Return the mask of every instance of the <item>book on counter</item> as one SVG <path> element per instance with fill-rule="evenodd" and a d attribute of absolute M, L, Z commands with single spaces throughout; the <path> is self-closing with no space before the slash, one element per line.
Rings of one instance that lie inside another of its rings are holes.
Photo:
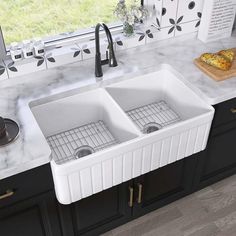
<path fill-rule="evenodd" d="M 236 0 L 205 0 L 204 3 L 201 22 L 198 34 L 198 39 L 199 39 L 204 42 L 209 42 L 229 37 L 231 36 L 235 18 L 236 10 Z"/>

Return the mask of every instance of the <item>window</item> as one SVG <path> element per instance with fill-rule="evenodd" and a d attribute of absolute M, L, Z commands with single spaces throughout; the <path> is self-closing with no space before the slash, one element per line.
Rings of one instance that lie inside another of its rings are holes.
<path fill-rule="evenodd" d="M 70 33 L 65 33 L 75 31 L 93 26 L 99 22 L 112 23 L 117 21 L 113 13 L 114 8 L 118 1 L 119 0 L 39 0 L 1 0 L 0 7 L 0 22 L 3 31 L 5 42 L 7 45 L 14 41 L 19 42 L 25 39 L 30 39 L 36 37 L 40 37 L 44 38 L 60 34 L 66 36 L 70 35 Z M 125 0 L 129 4 L 136 0 Z"/>

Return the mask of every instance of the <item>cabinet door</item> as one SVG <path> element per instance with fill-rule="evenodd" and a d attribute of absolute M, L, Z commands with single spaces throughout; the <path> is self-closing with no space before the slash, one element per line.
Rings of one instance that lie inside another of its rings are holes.
<path fill-rule="evenodd" d="M 0 235 L 3 236 L 62 236 L 60 229 L 59 220 L 57 213 L 56 206 L 56 200 L 53 192 L 45 194 L 29 199 L 10 206 L 4 207 L 0 209 Z"/>
<path fill-rule="evenodd" d="M 75 235 L 98 235 L 103 232 L 107 231 L 126 222 L 131 219 L 131 209 L 128 203 L 130 197 L 129 188 L 130 184 L 132 184 L 132 181 L 129 181 L 96 194 L 72 204 L 66 206 L 62 205 L 59 206 L 60 210 L 60 214 L 62 219 L 62 224 L 64 235 L 71 235 L 70 227 L 67 227 L 72 224 Z"/>
<path fill-rule="evenodd" d="M 233 127 L 229 125 L 225 125 L 218 128 L 213 129 L 210 137 L 208 143 L 207 148 L 201 157 L 200 157 L 197 169 L 195 184 L 197 189 L 204 187 L 222 179 L 226 177 L 236 173 L 236 127 Z"/>
<path fill-rule="evenodd" d="M 142 215 L 153 210 L 169 203 L 189 193 L 190 193 L 193 179 L 193 174 L 196 163 L 197 154 L 171 164 L 151 172 L 139 177 L 134 180 L 135 196 L 135 205 L 134 203 L 133 213 L 135 217 Z"/>

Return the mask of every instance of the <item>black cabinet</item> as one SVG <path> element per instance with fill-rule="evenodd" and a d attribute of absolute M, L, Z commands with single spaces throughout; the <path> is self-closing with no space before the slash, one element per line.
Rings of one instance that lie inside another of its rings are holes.
<path fill-rule="evenodd" d="M 196 155 L 168 165 L 139 177 L 116 186 L 69 205 L 61 205 L 56 199 L 53 187 L 50 165 L 43 166 L 0 181 L 1 196 L 12 192 L 7 198 L 0 199 L 0 235 L 9 236 L 72 236 L 82 235 L 85 236 L 93 235 L 98 235 L 120 225 L 171 202 L 189 193 L 191 189 L 196 161 Z"/>
<path fill-rule="evenodd" d="M 59 220 L 56 208 L 54 192 L 49 192 L 39 196 L 25 200 L 7 207 L 0 209 L 0 235 L 5 236 L 62 236 L 60 228 Z"/>
<path fill-rule="evenodd" d="M 111 188 L 69 205 L 59 205 L 60 212 L 62 223 L 63 232 L 65 236 L 76 235 L 98 235 L 103 232 L 107 231 L 128 221 L 131 219 L 131 209 L 128 204 L 130 195 L 129 194 L 129 187 L 131 184 L 131 182 L 127 182 Z"/>
<path fill-rule="evenodd" d="M 0 236 L 62 236 L 58 211 L 57 210 L 57 203 L 53 187 L 53 183 L 51 174 L 50 165 L 46 165 L 25 172 L 0 181 Z"/>
<path fill-rule="evenodd" d="M 195 168 L 196 160 L 196 155 L 187 158 L 176 162 L 161 168 L 155 171 L 153 171 L 135 179 L 134 181 L 135 195 L 135 203 L 133 209 L 133 215 L 136 216 L 144 215 L 146 213 L 165 205 L 177 199 L 182 197 L 187 194 L 190 193 L 192 185 L 193 179 L 193 169 Z"/>
<path fill-rule="evenodd" d="M 129 181 L 91 196 L 75 203 L 68 205 L 61 205 L 57 200 L 54 191 L 50 165 L 48 164 L 0 181 L 0 235 L 9 236 L 64 236 L 87 235 L 98 235 L 103 232 L 107 231 L 132 219 L 132 208 L 129 203 L 131 196 L 130 188 L 133 184 L 133 181 Z"/>
<path fill-rule="evenodd" d="M 98 235 L 102 233 L 147 213 L 154 210 L 188 194 L 191 190 L 194 175 L 193 170 L 196 164 L 196 157 L 194 154 L 193 156 L 168 165 L 127 182 L 119 185 L 87 198 L 83 199 L 76 203 L 66 206 L 59 205 L 60 213 L 62 217 L 62 225 L 63 231 L 65 236 L 74 235 L 81 235 L 85 236 L 92 235 Z M 71 224 L 74 231 L 71 231 L 71 227 L 67 226 Z"/>
<path fill-rule="evenodd" d="M 0 208 L 5 207 L 35 196 L 53 189 L 53 182 L 50 165 L 44 165 L 39 167 L 7 178 L 0 181 Z"/>
<path fill-rule="evenodd" d="M 196 190 L 204 187 L 231 175 L 236 173 L 236 108 L 236 99 L 233 99 L 226 102 L 219 104 L 215 106 L 216 113 L 214 118 L 213 123 L 206 150 L 199 155 L 199 160 L 197 166 L 194 188 Z"/>

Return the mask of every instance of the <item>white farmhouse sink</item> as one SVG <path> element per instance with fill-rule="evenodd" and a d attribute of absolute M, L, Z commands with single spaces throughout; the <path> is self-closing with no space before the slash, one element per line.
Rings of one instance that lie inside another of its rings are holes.
<path fill-rule="evenodd" d="M 159 71 L 106 86 L 77 94 L 63 94 L 36 101 L 30 104 L 33 113 L 52 150 L 52 157 L 51 164 L 56 193 L 60 203 L 69 204 L 116 185 L 183 158 L 205 149 L 214 112 L 213 108 L 205 103 L 187 86 L 178 78 L 182 76 L 169 66 L 163 65 Z"/>

